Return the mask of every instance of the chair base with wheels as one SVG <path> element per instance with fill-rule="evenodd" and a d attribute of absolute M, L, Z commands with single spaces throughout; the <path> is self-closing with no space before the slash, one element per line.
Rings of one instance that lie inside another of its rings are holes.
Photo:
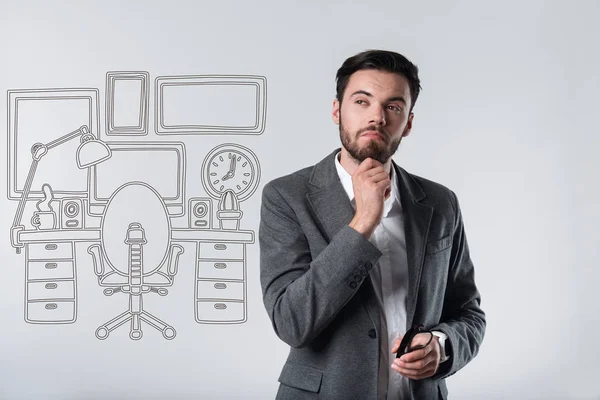
<path fill-rule="evenodd" d="M 159 270 L 148 276 L 143 276 L 143 246 L 146 242 L 142 226 L 138 223 L 130 223 L 125 242 L 129 247 L 128 275 L 124 275 L 112 268 L 106 272 L 102 248 L 98 243 L 89 247 L 87 251 L 92 255 L 95 271 L 100 286 L 108 287 L 103 291 L 106 296 L 110 296 L 118 292 L 129 294 L 129 309 L 121 314 L 102 325 L 96 331 L 96 337 L 102 340 L 106 339 L 112 331 L 130 321 L 130 331 L 129 335 L 132 340 L 139 340 L 144 336 L 141 327 L 142 321 L 161 332 L 165 339 L 172 340 L 176 335 L 175 329 L 145 310 L 143 306 L 143 295 L 152 292 L 157 293 L 161 296 L 165 296 L 169 293 L 165 286 L 172 286 L 178 267 L 178 258 L 184 251 L 180 245 L 171 244 L 167 261 L 167 274 Z"/>

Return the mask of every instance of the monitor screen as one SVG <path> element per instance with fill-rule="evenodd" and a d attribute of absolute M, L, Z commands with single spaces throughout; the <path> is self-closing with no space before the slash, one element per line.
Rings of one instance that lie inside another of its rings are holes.
<path fill-rule="evenodd" d="M 112 153 L 110 158 L 91 168 L 90 179 L 89 195 L 90 215 L 100 215 L 104 212 L 104 208 L 114 193 L 123 185 L 130 182 L 143 182 L 155 189 L 164 201 L 170 216 L 182 216 L 184 212 L 185 196 L 185 149 L 183 143 L 159 142 L 106 142 Z"/>
<path fill-rule="evenodd" d="M 92 134 L 98 137 L 99 127 L 98 89 L 45 89 L 43 90 L 8 90 L 8 197 L 15 200 L 20 199 L 33 159 L 31 149 L 35 143 L 47 144 L 86 125 Z M 50 185 L 55 197 L 85 197 L 87 193 L 87 170 L 78 168 L 76 160 L 77 149 L 80 144 L 79 136 L 48 150 L 49 151 L 39 161 L 32 184 L 29 198 L 43 198 L 42 185 L 45 183 Z"/>

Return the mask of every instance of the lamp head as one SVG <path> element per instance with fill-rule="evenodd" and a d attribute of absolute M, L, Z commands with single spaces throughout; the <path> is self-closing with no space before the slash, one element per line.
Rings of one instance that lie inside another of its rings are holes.
<path fill-rule="evenodd" d="M 100 163 L 110 158 L 112 154 L 110 149 L 107 144 L 97 139 L 91 133 L 85 133 L 81 138 L 81 143 L 77 150 L 76 158 L 77 160 L 77 164 L 80 169 L 84 169 Z"/>

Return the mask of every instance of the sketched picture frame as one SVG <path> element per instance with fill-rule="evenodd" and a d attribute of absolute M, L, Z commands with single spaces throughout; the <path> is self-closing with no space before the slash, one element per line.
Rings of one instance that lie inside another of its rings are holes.
<path fill-rule="evenodd" d="M 8 125 L 7 196 L 9 200 L 20 200 L 27 174 L 32 161 L 31 147 L 35 143 L 48 143 L 83 125 L 87 126 L 94 137 L 99 138 L 100 122 L 99 89 L 95 88 L 49 88 L 45 89 L 11 89 L 7 91 L 8 114 L 7 119 Z M 57 198 L 68 197 L 87 197 L 87 172 L 76 167 L 74 158 L 65 158 L 65 154 L 75 154 L 79 141 L 73 140 L 61 147 L 60 151 L 52 152 L 44 157 L 36 171 L 31 190 L 28 199 L 45 198 L 41 188 L 43 183 L 51 185 Z M 63 160 L 73 160 L 73 165 Z"/>
<path fill-rule="evenodd" d="M 267 100 L 267 77 L 251 75 L 183 75 L 181 76 L 160 76 L 155 79 L 155 99 L 154 106 L 155 130 L 158 135 L 182 134 L 201 135 L 260 135 L 265 131 Z"/>
<path fill-rule="evenodd" d="M 107 73 L 106 82 L 106 135 L 144 136 L 148 134 L 149 106 L 149 73 L 144 71 L 115 71 Z"/>

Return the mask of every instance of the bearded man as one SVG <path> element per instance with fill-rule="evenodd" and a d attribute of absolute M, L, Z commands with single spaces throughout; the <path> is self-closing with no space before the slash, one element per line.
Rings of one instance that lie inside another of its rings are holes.
<path fill-rule="evenodd" d="M 411 132 L 414 116 L 413 109 L 421 88 L 417 67 L 401 54 L 380 50 L 369 50 L 348 58 L 337 72 L 337 91 L 332 113 L 333 120 L 338 126 L 342 146 L 315 165 L 269 182 L 263 189 L 259 234 L 260 252 L 260 275 L 264 304 L 276 334 L 292 348 L 279 378 L 278 399 L 445 399 L 447 395 L 445 379 L 463 367 L 475 357 L 483 340 L 486 322 L 470 256 L 458 200 L 454 192 L 442 185 L 409 173 L 391 159 L 403 139 Z"/>

